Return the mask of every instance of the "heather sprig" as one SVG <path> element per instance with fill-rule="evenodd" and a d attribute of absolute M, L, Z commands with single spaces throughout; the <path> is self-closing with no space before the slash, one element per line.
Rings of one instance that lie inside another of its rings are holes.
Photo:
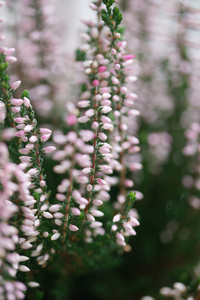
<path fill-rule="evenodd" d="M 66 125 L 63 132 L 59 130 L 54 133 L 53 140 L 58 147 L 58 151 L 52 144 L 45 146 L 46 142 L 50 140 L 52 131 L 47 128 L 39 128 L 29 93 L 25 90 L 20 97 L 16 95 L 21 82 L 18 80 L 11 84 L 7 71 L 8 64 L 16 62 L 13 48 L 1 47 L 0 62 L 0 118 L 1 142 L 0 173 L 2 188 L 2 204 L 6 211 L 0 220 L 0 234 L 6 249 L 1 249 L 3 258 L 1 263 L 5 269 L 1 279 L 4 299 L 10 299 L 9 293 L 14 294 L 15 299 L 23 299 L 26 288 L 23 283 L 31 287 L 36 287 L 40 284 L 30 280 L 28 276 L 20 275 L 33 270 L 34 260 L 44 268 L 55 253 L 65 251 L 76 256 L 79 245 L 84 245 L 85 250 L 92 248 L 98 250 L 99 245 L 111 250 L 122 249 L 129 251 L 130 247 L 127 243 L 129 237 L 136 234 L 134 227 L 139 225 L 137 213 L 132 207 L 137 195 L 131 191 L 134 183 L 131 177 L 131 171 L 140 169 L 141 165 L 134 161 L 134 154 L 140 150 L 136 132 L 128 129 L 131 119 L 138 115 L 139 111 L 134 108 L 134 101 L 138 96 L 129 89 L 129 84 L 137 79 L 129 75 L 135 57 L 125 53 L 126 42 L 122 39 L 120 27 L 122 16 L 114 0 L 106 0 L 90 3 L 90 7 L 97 13 L 97 23 L 85 21 L 87 33 L 81 35 L 85 43 L 76 53 L 79 66 L 85 77 L 77 104 L 67 103 L 66 107 L 70 113 L 66 116 Z M 58 162 L 53 169 L 61 179 L 56 195 L 51 196 L 47 185 L 45 172 L 43 168 L 43 155 L 53 152 L 53 160 Z M 38 27 L 44 19 L 38 20 L 42 7 L 38 1 L 34 1 L 33 9 Z M 119 195 L 117 199 L 111 199 L 112 189 L 119 189 Z M 39 32 L 33 32 L 32 37 L 33 41 L 40 43 Z M 48 16 L 50 7 L 45 7 L 44 11 Z M 10 230 L 6 237 L 5 231 L 6 225 Z M 25 1 L 26 6 L 32 5 L 31 1 Z M 43 80 L 45 72 L 39 72 Z M 7 285 L 7 281 L 13 281 L 11 286 Z M 40 58 L 46 60 L 43 52 Z M 130 155 L 133 162 L 129 165 Z M 21 282 L 16 284 L 18 276 Z M 3 177 L 4 171 L 8 176 Z"/>
<path fill-rule="evenodd" d="M 130 66 L 133 61 L 134 56 L 126 54 L 125 50 L 126 42 L 121 40 L 121 35 L 118 31 L 121 20 L 121 14 L 116 6 L 112 6 L 114 2 L 99 1 L 90 4 L 91 8 L 97 12 L 97 24 L 86 21 L 84 21 L 87 27 L 87 33 L 81 35 L 85 43 L 80 49 L 76 51 L 76 56 L 80 66 L 85 74 L 85 83 L 82 85 L 83 89 L 76 107 L 73 108 L 66 120 L 69 125 L 72 125 L 72 129 L 77 131 L 70 131 L 65 135 L 59 133 L 54 136 L 54 140 L 64 148 L 53 155 L 54 159 L 59 160 L 61 164 L 54 166 L 54 171 L 61 174 L 66 173 L 69 179 L 64 178 L 58 188 L 59 193 L 56 196 L 58 200 L 64 202 L 66 206 L 65 215 L 63 222 L 64 230 L 78 231 L 80 228 L 76 225 L 83 223 L 86 233 L 90 238 L 86 237 L 86 241 L 91 241 L 98 234 L 102 235 L 106 234 L 103 222 L 97 221 L 96 218 L 104 218 L 105 205 L 109 205 L 111 186 L 115 185 L 119 183 L 124 197 L 126 197 L 126 188 L 132 188 L 133 184 L 132 180 L 127 178 L 126 166 L 124 166 L 124 156 L 129 153 L 133 154 L 140 150 L 134 145 L 140 143 L 136 137 L 126 135 L 128 118 L 139 114 L 138 110 L 132 109 L 133 101 L 138 96 L 129 91 L 126 86 L 126 82 L 129 81 L 129 76 L 126 76 L 126 72 L 130 70 Z M 119 228 L 115 229 L 117 235 L 121 231 L 128 235 L 128 231 L 132 235 L 131 224 L 128 224 L 130 231 Z M 113 170 L 119 172 L 123 169 L 123 176 L 118 180 L 117 176 L 112 176 Z M 132 214 L 137 217 L 137 213 L 130 209 L 129 215 L 130 219 Z M 74 217 L 72 215 L 82 219 L 81 223 Z M 112 19 L 111 24 L 106 21 L 108 18 Z M 124 210 L 120 205 L 117 210 Z M 124 241 L 123 246 L 127 245 Z M 123 203 L 126 202 L 124 198 Z"/>

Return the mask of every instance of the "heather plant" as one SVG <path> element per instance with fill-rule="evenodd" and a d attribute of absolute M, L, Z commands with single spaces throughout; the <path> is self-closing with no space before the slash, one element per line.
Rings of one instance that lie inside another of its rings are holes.
<path fill-rule="evenodd" d="M 0 291 L 2 299 L 23 299 L 28 285 L 33 288 L 39 286 L 38 282 L 34 281 L 34 274 L 37 269 L 37 265 L 45 267 L 55 256 L 57 252 L 76 257 L 84 263 L 84 251 L 91 251 L 95 261 L 96 252 L 101 254 L 103 248 L 112 251 L 119 249 L 129 251 L 130 247 L 127 242 L 128 237 L 136 234 L 134 227 L 139 225 L 137 212 L 132 207 L 136 199 L 135 192 L 130 191 L 134 185 L 129 171 L 141 169 L 141 164 L 132 162 L 129 169 L 128 159 L 139 151 L 139 140 L 128 129 L 129 118 L 137 116 L 139 112 L 134 109 L 130 109 L 134 104 L 133 100 L 138 96 L 127 89 L 126 82 L 134 56 L 125 53 L 126 42 L 122 40 L 119 27 L 122 17 L 118 7 L 114 5 L 114 0 L 105 1 L 90 4 L 91 8 L 97 12 L 98 25 L 87 22 L 88 31 L 85 35 L 87 42 L 81 50 L 77 50 L 77 60 L 81 62 L 83 70 L 87 76 L 85 82 L 81 86 L 80 101 L 74 105 L 74 111 L 67 115 L 64 132 L 55 133 L 54 140 L 58 147 L 65 147 L 53 154 L 53 159 L 60 162 L 54 166 L 54 171 L 62 177 L 55 196 L 50 197 L 50 192 L 47 186 L 46 177 L 43 165 L 43 154 L 54 152 L 56 148 L 52 144 L 45 146 L 52 133 L 49 128 L 37 128 L 37 122 L 28 91 L 24 91 L 20 97 L 16 98 L 15 94 L 22 81 L 18 80 L 11 84 L 7 71 L 8 64 L 16 62 L 17 58 L 13 55 L 15 49 L 2 46 L 0 59 L 1 123 L 1 232 L 1 287 Z M 110 199 L 111 186 L 119 186 L 118 199 Z M 101 222 L 95 218 L 104 218 Z M 102 259 L 98 255 L 98 262 Z"/>
<path fill-rule="evenodd" d="M 95 1 L 89 4 L 96 17 L 96 21 L 84 20 L 85 32 L 81 33 L 82 44 L 76 51 L 77 81 L 72 88 L 68 78 L 65 61 L 59 39 L 55 35 L 55 18 L 53 2 L 37 0 L 31 1 L 7 1 L 12 17 L 8 19 L 11 35 L 8 42 L 9 47 L 1 46 L 0 51 L 0 246 L 0 299 L 43 299 L 83 299 L 139 299 L 143 300 L 164 299 L 190 300 L 199 298 L 199 152 L 199 127 L 198 42 L 193 38 L 200 27 L 197 19 L 199 11 L 194 4 L 177 1 L 121 1 L 124 12 L 128 43 L 123 39 L 122 15 L 114 0 Z M 58 109 L 61 98 L 65 103 L 62 110 Z M 70 94 L 60 93 L 66 89 L 74 91 Z M 3 30 L 0 39 L 5 44 Z M 135 227 L 139 225 L 139 214 L 142 223 L 135 231 Z M 24 86 L 31 91 L 23 91 Z M 145 200 L 134 202 L 143 198 L 143 193 Z M 45 122 L 50 125 L 39 125 Z"/>

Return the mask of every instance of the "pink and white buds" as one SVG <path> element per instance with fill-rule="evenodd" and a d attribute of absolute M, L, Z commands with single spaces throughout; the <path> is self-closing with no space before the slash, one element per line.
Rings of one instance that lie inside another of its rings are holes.
<path fill-rule="evenodd" d="M 135 56 L 133 55 L 124 55 L 123 58 L 125 61 L 135 58 Z"/>
<path fill-rule="evenodd" d="M 48 154 L 49 153 L 53 152 L 57 149 L 56 148 L 55 146 L 46 146 L 48 147 L 44 147 L 44 152 Z"/>
<path fill-rule="evenodd" d="M 21 106 L 23 104 L 23 100 L 21 99 L 17 99 L 13 98 L 12 100 L 11 98 L 11 103 L 12 105 Z"/>
<path fill-rule="evenodd" d="M 71 209 L 71 213 L 75 216 L 77 216 L 81 215 L 81 211 L 77 208 L 76 207 L 72 207 Z"/>
<path fill-rule="evenodd" d="M 50 129 L 46 128 L 40 128 L 40 133 L 43 134 L 51 134 L 52 132 Z"/>
<path fill-rule="evenodd" d="M 30 100 L 26 97 L 24 97 L 23 100 L 24 101 L 24 105 L 28 108 L 30 107 Z"/>
<path fill-rule="evenodd" d="M 51 238 L 51 240 L 55 241 L 56 240 L 60 237 L 61 234 L 57 232 L 53 234 Z"/>
<path fill-rule="evenodd" d="M 100 80 L 96 79 L 95 80 L 94 79 L 92 83 L 94 87 L 100 86 L 99 85 L 99 81 Z"/>
<path fill-rule="evenodd" d="M 17 81 L 11 84 L 11 89 L 15 90 L 20 86 L 21 82 L 20 80 L 18 81 Z"/>
<path fill-rule="evenodd" d="M 79 230 L 77 226 L 71 224 L 69 227 L 70 230 L 74 232 Z"/>
<path fill-rule="evenodd" d="M 6 56 L 5 61 L 6 59 L 6 63 L 7 62 L 13 63 L 17 61 L 17 58 L 13 56 Z M 18 88 L 13 88 L 11 85 L 11 88 L 15 90 L 16 89 Z"/>

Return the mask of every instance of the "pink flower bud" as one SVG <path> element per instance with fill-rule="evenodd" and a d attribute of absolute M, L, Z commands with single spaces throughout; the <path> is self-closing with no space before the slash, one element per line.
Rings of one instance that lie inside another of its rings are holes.
<path fill-rule="evenodd" d="M 90 101 L 88 100 L 82 100 L 80 101 L 79 101 L 77 105 L 82 108 L 86 108 L 86 107 L 90 106 Z"/>
<path fill-rule="evenodd" d="M 88 184 L 87 187 L 87 191 L 90 192 L 91 192 L 93 188 L 91 184 Z"/>
<path fill-rule="evenodd" d="M 102 123 L 108 123 L 112 124 L 112 122 L 110 118 L 106 116 L 102 116 L 101 119 Z"/>
<path fill-rule="evenodd" d="M 14 134 L 16 137 L 21 137 L 25 136 L 25 132 L 22 130 L 17 132 Z"/>
<path fill-rule="evenodd" d="M 45 134 L 41 136 L 41 141 L 46 142 L 51 136 L 51 134 Z"/>
<path fill-rule="evenodd" d="M 102 98 L 105 99 L 109 99 L 111 96 L 111 94 L 109 93 L 103 93 Z"/>
<path fill-rule="evenodd" d="M 91 168 L 87 167 L 85 168 L 81 171 L 85 174 L 89 174 L 91 170 Z"/>
<path fill-rule="evenodd" d="M 113 130 L 113 125 L 111 124 L 106 123 L 101 127 L 105 130 Z"/>
<path fill-rule="evenodd" d="M 116 55 L 117 53 L 117 51 L 113 48 L 112 50 L 111 48 L 111 53 L 112 55 Z"/>
<path fill-rule="evenodd" d="M 112 77 L 112 80 L 111 78 L 113 85 L 118 85 L 119 84 L 119 80 L 115 77 Z"/>
<path fill-rule="evenodd" d="M 31 158 L 30 156 L 22 156 L 18 158 L 22 161 L 20 162 L 30 162 Z"/>
<path fill-rule="evenodd" d="M 10 48 L 6 50 L 5 53 L 8 57 L 9 56 L 11 55 L 15 52 L 15 48 Z"/>
<path fill-rule="evenodd" d="M 20 80 L 15 82 L 11 85 L 11 89 L 15 90 L 20 86 L 21 82 Z"/>
<path fill-rule="evenodd" d="M 75 125 L 77 122 L 77 117 L 75 115 L 71 114 L 72 115 L 68 115 L 66 119 L 67 124 L 71 126 Z"/>
<path fill-rule="evenodd" d="M 42 213 L 43 217 L 44 217 L 48 219 L 52 219 L 53 217 L 54 216 L 50 213 L 48 212 L 44 212 Z"/>
<path fill-rule="evenodd" d="M 6 59 L 6 63 L 7 62 L 13 63 L 17 61 L 17 58 L 13 56 L 6 56 L 5 61 Z M 12 89 L 12 86 L 11 87 Z M 13 89 L 14 89 L 14 88 L 13 87 Z"/>
<path fill-rule="evenodd" d="M 102 106 L 111 106 L 112 102 L 110 100 L 106 99 L 101 101 Z"/>
<path fill-rule="evenodd" d="M 113 218 L 113 222 L 119 222 L 121 217 L 121 215 L 119 214 L 115 215 Z"/>
<path fill-rule="evenodd" d="M 66 197 L 66 196 L 60 193 L 58 193 L 57 192 L 56 197 L 57 200 L 63 202 L 61 201 L 65 201 Z"/>
<path fill-rule="evenodd" d="M 51 134 L 52 132 L 50 129 L 46 128 L 40 128 L 40 133 L 43 134 Z"/>
<path fill-rule="evenodd" d="M 11 98 L 11 103 L 12 105 L 21 106 L 23 104 L 23 100 L 22 99 L 18 99 L 14 98 L 12 100 Z"/>
<path fill-rule="evenodd" d="M 103 106 L 102 108 L 102 112 L 105 113 L 105 114 L 110 112 L 111 110 L 112 112 L 112 108 L 108 106 Z"/>
<path fill-rule="evenodd" d="M 89 120 L 90 119 L 86 116 L 82 116 L 78 118 L 78 122 L 81 123 L 87 123 Z"/>
<path fill-rule="evenodd" d="M 107 140 L 107 135 L 104 133 L 99 133 L 99 138 L 103 141 Z"/>
<path fill-rule="evenodd" d="M 53 204 L 55 205 L 51 205 L 49 209 L 50 212 L 55 212 L 59 211 L 61 207 L 60 204 Z"/>
<path fill-rule="evenodd" d="M 17 123 L 24 123 L 26 119 L 21 117 L 18 117 L 13 120 Z"/>
<path fill-rule="evenodd" d="M 19 267 L 19 271 L 24 272 L 28 272 L 31 270 L 29 268 L 23 265 L 20 265 Z"/>
<path fill-rule="evenodd" d="M 29 139 L 30 144 L 31 143 L 35 143 L 37 141 L 37 137 L 35 136 L 31 136 Z"/>
<path fill-rule="evenodd" d="M 44 147 L 44 152 L 46 153 L 50 153 L 56 150 L 56 147 L 54 146 L 47 146 L 49 147 Z"/>
<path fill-rule="evenodd" d="M 24 104 L 28 109 L 30 106 L 30 100 L 26 97 L 24 97 L 23 101 L 24 99 Z"/>
<path fill-rule="evenodd" d="M 92 124 L 92 128 L 95 130 L 96 128 L 97 130 L 99 126 L 98 122 L 94 121 Z"/>
<path fill-rule="evenodd" d="M 29 132 L 33 129 L 33 125 L 28 125 L 24 127 L 24 130 L 25 132 Z"/>
<path fill-rule="evenodd" d="M 133 226 L 136 227 L 134 226 L 139 226 L 140 225 L 139 221 L 135 218 L 134 217 L 130 217 L 129 221 L 127 222 L 129 223 Z"/>
<path fill-rule="evenodd" d="M 93 209 L 92 211 L 91 209 L 91 214 L 96 217 L 100 217 L 104 216 L 104 213 L 98 210 Z"/>
<path fill-rule="evenodd" d="M 46 182 L 43 180 L 40 181 L 40 186 L 42 187 L 46 186 Z"/>
<path fill-rule="evenodd" d="M 51 240 L 57 240 L 60 236 L 61 234 L 57 232 L 53 234 L 51 238 Z"/>
<path fill-rule="evenodd" d="M 121 87 L 120 90 L 122 94 L 128 93 L 127 92 L 127 88 L 125 87 Z"/>
<path fill-rule="evenodd" d="M 28 154 L 29 152 L 29 150 L 25 148 L 23 148 L 19 150 L 19 153 L 24 154 Z"/>
<path fill-rule="evenodd" d="M 100 80 L 97 79 L 93 80 L 92 84 L 94 84 L 92 85 L 96 87 L 99 86 L 99 81 Z"/>
<path fill-rule="evenodd" d="M 34 288 L 39 287 L 39 283 L 32 281 L 31 280 L 28 284 L 29 287 Z"/>
<path fill-rule="evenodd" d="M 136 56 L 132 55 L 124 55 L 123 58 L 125 61 L 132 59 Z"/>
<path fill-rule="evenodd" d="M 119 96 L 118 95 L 114 95 L 112 98 L 113 101 L 116 102 L 120 100 Z"/>
<path fill-rule="evenodd" d="M 90 226 L 92 228 L 98 228 L 102 226 L 104 224 L 101 222 L 95 221 L 91 223 Z"/>
<path fill-rule="evenodd" d="M 107 69 L 107 67 L 105 66 L 99 66 L 98 71 L 101 73 L 105 72 Z"/>
<path fill-rule="evenodd" d="M 121 233 L 117 232 L 116 235 L 116 237 L 118 240 L 125 241 L 125 239 L 123 235 Z"/>
<path fill-rule="evenodd" d="M 93 202 L 94 205 L 99 206 L 103 204 L 103 202 L 102 201 L 98 199 L 94 199 Z"/>
<path fill-rule="evenodd" d="M 97 183 L 100 185 L 107 185 L 106 181 L 100 178 L 97 178 Z"/>
<path fill-rule="evenodd" d="M 79 230 L 77 226 L 71 224 L 69 227 L 70 230 L 73 231 L 78 231 Z"/>
<path fill-rule="evenodd" d="M 90 222 L 95 222 L 95 220 L 94 216 L 90 215 L 92 214 L 87 214 L 86 218 L 87 216 L 87 220 L 92 221 Z"/>
<path fill-rule="evenodd" d="M 71 212 L 74 216 L 78 216 L 82 213 L 81 212 L 78 208 L 74 207 L 71 208 Z"/>

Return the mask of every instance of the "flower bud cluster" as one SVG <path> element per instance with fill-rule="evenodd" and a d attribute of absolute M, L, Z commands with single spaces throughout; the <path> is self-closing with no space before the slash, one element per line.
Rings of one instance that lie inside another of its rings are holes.
<path fill-rule="evenodd" d="M 171 299 L 178 300 L 185 299 L 189 300 L 193 300 L 196 299 L 191 296 L 186 296 L 187 288 L 183 283 L 179 282 L 175 282 L 173 285 L 173 288 L 167 287 L 162 287 L 160 290 L 160 294 L 165 298 L 171 297 Z"/>
<path fill-rule="evenodd" d="M 189 160 L 187 168 L 187 174 L 183 177 L 182 182 L 184 186 L 188 189 L 189 195 L 189 200 L 188 198 L 189 203 L 193 208 L 198 209 L 200 208 L 200 200 L 199 196 L 200 186 L 200 163 L 199 165 L 200 157 L 200 145 L 199 141 L 200 133 L 200 127 L 198 123 L 192 123 L 190 127 L 190 128 L 185 131 L 186 140 L 186 144 L 184 148 L 183 149 L 183 154 L 188 157 L 189 157 Z"/>
<path fill-rule="evenodd" d="M 88 31 L 82 37 L 85 43 L 77 52 L 77 59 L 79 63 L 79 67 L 85 74 L 84 90 L 81 94 L 77 106 L 72 109 L 66 120 L 68 125 L 72 126 L 77 133 L 70 131 L 64 136 L 61 132 L 54 136 L 54 142 L 63 147 L 52 156 L 60 163 L 54 167 L 54 171 L 61 174 L 68 173 L 70 180 L 64 178 L 58 188 L 58 192 L 56 196 L 59 201 L 65 201 L 66 209 L 63 221 L 64 227 L 74 231 L 78 230 L 78 225 L 70 222 L 69 214 L 76 216 L 84 215 L 84 222 L 87 226 L 85 241 L 90 242 L 98 234 L 105 235 L 105 224 L 98 219 L 104 216 L 104 208 L 109 200 L 111 187 L 116 185 L 120 187 L 118 204 L 115 209 L 122 212 L 125 205 L 127 191 L 133 187 L 133 180 L 127 176 L 128 171 L 141 170 L 141 164 L 134 161 L 134 154 L 140 150 L 139 141 L 128 128 L 131 119 L 135 118 L 140 112 L 134 108 L 134 101 L 138 96 L 129 90 L 126 84 L 133 60 L 134 55 L 127 55 L 125 50 L 126 42 L 120 41 L 121 35 L 117 30 L 117 26 L 113 25 L 113 29 L 109 30 L 108 26 L 103 26 L 100 15 L 109 13 L 109 9 L 99 1 L 98 3 L 91 3 L 90 7 L 98 13 L 98 23 L 84 21 Z M 118 245 L 125 246 L 125 237 L 121 243 L 117 235 L 128 236 L 136 234 L 131 223 L 132 213 L 136 218 L 136 212 L 133 210 L 122 228 L 117 228 L 115 234 Z M 130 169 L 124 162 L 130 155 L 131 159 Z M 114 170 L 118 176 L 112 176 Z"/>
<path fill-rule="evenodd" d="M 38 265 L 45 266 L 57 247 L 63 244 L 72 247 L 75 240 L 90 243 L 101 235 L 105 235 L 118 247 L 123 247 L 125 251 L 129 251 L 130 247 L 127 243 L 127 238 L 136 234 L 135 227 L 139 225 L 137 212 L 131 208 L 135 200 L 135 193 L 128 193 L 134 184 L 130 172 L 141 170 L 141 164 L 134 159 L 140 149 L 135 127 L 132 131 L 129 126 L 132 122 L 136 123 L 135 118 L 140 113 L 133 105 L 138 96 L 129 89 L 130 78 L 129 73 L 135 57 L 125 52 L 126 42 L 121 40 L 121 35 L 118 30 L 122 17 L 117 7 L 113 5 L 113 1 L 100 1 L 89 4 L 91 8 L 97 12 L 98 23 L 86 22 L 88 32 L 84 35 L 85 43 L 77 52 L 77 59 L 85 76 L 85 79 L 77 106 L 67 103 L 67 107 L 70 112 L 66 119 L 67 125 L 63 132 L 59 131 L 55 132 L 53 139 L 54 143 L 58 145 L 59 150 L 55 151 L 55 147 L 51 145 L 45 147 L 44 143 L 50 139 L 52 131 L 47 128 L 37 128 L 37 123 L 28 92 L 24 91 L 21 96 L 15 96 L 22 81 L 17 80 L 10 85 L 6 70 L 8 63 L 14 63 L 17 59 L 12 55 L 16 49 L 12 48 L 1 47 L 0 64 L 0 129 L 1 133 L 0 162 L 0 179 L 2 187 L 0 201 L 0 238 L 2 242 L 0 249 L 0 265 L 10 277 L 8 285 L 6 275 L 1 273 L 2 291 L 2 299 L 23 299 L 26 287 L 15 280 L 17 272 L 30 272 L 32 265 L 32 259 L 36 259 Z M 49 194 L 45 176 L 42 165 L 42 154 L 54 152 L 53 159 L 58 162 L 52 170 L 61 178 L 53 203 L 49 204 Z M 46 17 L 52 12 L 46 1 L 42 1 L 39 6 Z M 39 42 L 41 37 L 39 32 L 32 32 L 32 40 Z M 119 199 L 111 199 L 111 188 L 117 189 Z M 35 0 L 32 9 L 26 7 L 28 14 L 35 14 L 37 9 Z M 36 79 L 44 79 L 47 74 L 42 72 L 35 72 Z M 110 222 L 106 223 L 107 211 L 111 211 Z M 37 287 L 38 283 L 32 281 L 27 284 L 31 287 Z M 25 5 L 32 6 L 32 1 L 25 0 Z M 115 212 L 113 217 L 113 202 Z M 42 7 L 45 2 L 46 6 Z"/>
<path fill-rule="evenodd" d="M 0 63 L 1 67 L 1 75 L 0 88 L 1 92 L 0 111 L 0 131 L 1 135 L 0 158 L 0 181 L 2 187 L 0 201 L 1 210 L 0 217 L 0 232 L 1 246 L 0 248 L 1 256 L 0 264 L 2 268 L 1 277 L 1 287 L 2 299 L 23 299 L 26 288 L 22 283 L 14 281 L 18 271 L 23 272 L 30 272 L 29 266 L 31 257 L 36 257 L 38 264 L 42 265 L 46 264 L 50 256 L 54 251 L 52 243 L 52 248 L 43 244 L 45 238 L 51 241 L 55 240 L 60 235 L 53 225 L 52 228 L 48 219 L 54 219 L 55 207 L 48 202 L 48 193 L 45 178 L 42 167 L 42 160 L 41 155 L 44 153 L 50 153 L 55 150 L 55 146 L 50 146 L 44 147 L 44 143 L 50 138 L 51 130 L 44 128 L 36 129 L 37 124 L 29 97 L 28 92 L 24 91 L 21 98 L 14 98 L 15 91 L 20 85 L 21 81 L 17 81 L 9 85 L 9 77 L 6 73 L 7 63 L 10 63 L 9 55 L 14 53 L 15 49 L 11 48 L 1 47 Z M 31 287 L 37 287 L 38 283 L 31 281 L 28 285 Z M 46 230 L 45 222 L 49 223 L 49 231 Z M 12 149 L 10 154 L 5 141 Z M 25 254 L 28 250 L 28 256 Z"/>

